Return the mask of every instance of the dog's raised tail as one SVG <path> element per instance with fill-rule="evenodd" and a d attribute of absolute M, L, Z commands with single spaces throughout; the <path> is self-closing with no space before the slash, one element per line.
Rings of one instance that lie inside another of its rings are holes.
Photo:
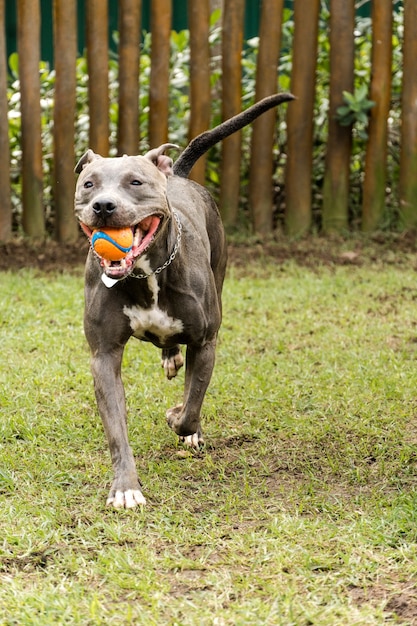
<path fill-rule="evenodd" d="M 279 93 L 264 98 L 245 110 L 214 128 L 204 132 L 193 139 L 179 157 L 173 166 L 173 171 L 175 175 L 186 178 L 197 160 L 214 145 L 249 124 L 266 111 L 278 105 L 295 99 L 295 96 L 290 93 Z"/>

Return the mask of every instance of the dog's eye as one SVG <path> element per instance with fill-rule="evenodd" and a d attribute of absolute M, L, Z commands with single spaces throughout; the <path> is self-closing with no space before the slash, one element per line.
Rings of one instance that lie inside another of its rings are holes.
<path fill-rule="evenodd" d="M 136 179 L 132 180 L 130 184 L 133 185 L 138 186 L 142 185 L 142 182 Z"/>
<path fill-rule="evenodd" d="M 84 188 L 89 188 L 93 187 L 93 182 L 91 181 L 86 181 L 84 184 Z"/>

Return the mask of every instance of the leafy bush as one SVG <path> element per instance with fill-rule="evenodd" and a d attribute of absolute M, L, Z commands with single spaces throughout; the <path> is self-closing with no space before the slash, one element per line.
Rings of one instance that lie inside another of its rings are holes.
<path fill-rule="evenodd" d="M 366 145 L 366 112 L 369 106 L 368 94 L 371 66 L 371 23 L 369 18 L 357 16 L 355 31 L 355 94 L 345 94 L 347 108 L 339 112 L 339 123 L 355 122 L 351 169 L 351 221 L 354 228 L 359 221 L 361 209 L 363 168 Z M 329 13 L 323 2 L 320 19 L 316 87 L 312 195 L 314 222 L 320 228 L 320 220 L 328 122 L 329 92 Z M 189 114 L 189 72 L 190 56 L 188 31 L 172 32 L 171 39 L 170 95 L 170 141 L 186 146 Z M 400 114 L 398 104 L 400 99 L 402 71 L 401 40 L 403 11 L 395 12 L 392 106 L 389 122 L 389 143 L 386 227 L 394 227 L 396 222 L 397 204 L 395 193 L 398 178 Z M 40 68 L 45 211 L 49 228 L 53 227 L 54 205 L 52 189 L 53 154 L 53 113 L 55 73 L 43 61 Z M 9 58 L 11 75 L 8 88 L 9 109 L 9 131 L 11 152 L 12 196 L 16 229 L 20 223 L 21 201 L 20 90 L 17 53 Z M 84 56 L 77 59 L 76 67 L 77 85 L 77 113 L 75 125 L 75 155 L 81 155 L 88 146 L 89 123 L 87 62 Z M 140 66 L 140 93 L 139 100 L 140 152 L 147 151 L 151 35 L 145 32 L 141 45 Z M 281 224 L 284 212 L 284 189 L 283 174 L 285 161 L 286 125 L 283 109 L 279 109 L 274 153 L 275 223 Z M 210 41 L 212 48 L 212 127 L 221 120 L 221 60 L 219 56 L 221 31 L 218 21 L 219 13 L 215 12 L 212 18 Z M 279 65 L 279 90 L 290 91 L 292 63 L 292 43 L 294 26 L 292 10 L 285 8 L 282 35 L 282 52 Z M 242 54 L 242 101 L 245 108 L 254 102 L 258 37 L 246 42 Z M 110 106 L 109 114 L 111 155 L 116 153 L 118 105 L 118 58 L 113 53 L 109 60 L 109 84 Z M 242 131 L 242 149 L 241 170 L 242 190 L 240 224 L 247 224 L 249 211 L 247 190 L 249 171 L 251 128 Z M 215 146 L 209 153 L 207 168 L 207 184 L 214 196 L 218 195 L 221 146 Z M 118 36 L 116 32 L 114 36 L 117 44 Z"/>
<path fill-rule="evenodd" d="M 337 119 L 340 125 L 345 126 L 349 126 L 355 123 L 359 125 L 358 135 L 363 139 L 368 139 L 368 134 L 366 129 L 368 121 L 369 110 L 375 106 L 375 102 L 368 99 L 368 88 L 366 84 L 364 84 L 353 94 L 343 90 L 343 100 L 344 104 L 337 109 Z"/>

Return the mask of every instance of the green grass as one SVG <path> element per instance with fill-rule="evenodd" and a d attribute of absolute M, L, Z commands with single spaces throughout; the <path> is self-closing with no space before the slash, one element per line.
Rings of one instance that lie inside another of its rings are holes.
<path fill-rule="evenodd" d="M 230 267 L 224 291 L 224 321 L 219 341 L 215 373 L 204 404 L 205 452 L 185 455 L 165 422 L 165 409 L 181 399 L 183 371 L 175 381 L 165 381 L 157 349 L 132 340 L 125 351 L 124 368 L 131 440 L 148 505 L 143 511 L 115 511 L 104 506 L 112 475 L 109 455 L 95 405 L 87 349 L 82 331 L 83 273 L 44 275 L 29 270 L 1 274 L 0 459 L 0 625 L 194 625 L 343 626 L 417 623 L 417 459 L 416 272 L 411 261 L 308 268 L 261 259 L 244 269 Z"/>

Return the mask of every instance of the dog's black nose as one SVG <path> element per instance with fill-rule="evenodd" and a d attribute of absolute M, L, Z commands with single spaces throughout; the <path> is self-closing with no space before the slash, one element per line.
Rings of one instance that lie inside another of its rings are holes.
<path fill-rule="evenodd" d="M 110 200 L 102 200 L 100 201 L 96 201 L 93 205 L 93 210 L 97 215 L 101 215 L 104 219 L 105 218 L 113 214 L 117 207 L 115 203 Z"/>

